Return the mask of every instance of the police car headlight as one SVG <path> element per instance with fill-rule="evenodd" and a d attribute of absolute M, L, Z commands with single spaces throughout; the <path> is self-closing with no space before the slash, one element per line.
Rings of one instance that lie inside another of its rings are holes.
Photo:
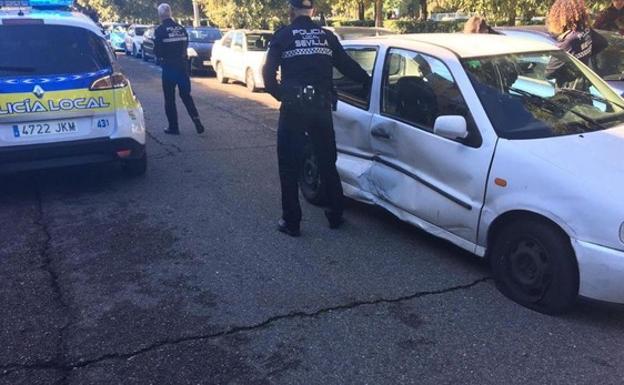
<path fill-rule="evenodd" d="M 113 73 L 112 75 L 106 76 L 94 81 L 90 88 L 91 91 L 97 91 L 115 89 L 127 87 L 129 83 L 128 79 L 124 75 L 120 73 Z"/>
<path fill-rule="evenodd" d="M 190 57 L 197 57 L 198 55 L 197 51 L 193 48 L 189 47 L 187 49 L 187 56 Z"/>

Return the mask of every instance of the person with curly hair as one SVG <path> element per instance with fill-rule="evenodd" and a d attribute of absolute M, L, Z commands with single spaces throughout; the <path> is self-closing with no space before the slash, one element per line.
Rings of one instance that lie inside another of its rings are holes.
<path fill-rule="evenodd" d="M 608 43 L 606 39 L 594 31 L 590 26 L 589 15 L 584 0 L 556 0 L 551 8 L 547 17 L 547 26 L 549 31 L 557 40 L 557 46 L 575 57 L 587 65 L 591 65 L 591 59 L 607 47 Z M 556 79 L 558 83 L 570 81 L 569 77 L 561 61 L 553 59 L 549 64 L 546 70 L 546 75 Z"/>

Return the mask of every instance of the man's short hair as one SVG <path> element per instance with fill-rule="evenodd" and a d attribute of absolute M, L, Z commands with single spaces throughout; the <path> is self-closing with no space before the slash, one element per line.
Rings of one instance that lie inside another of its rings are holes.
<path fill-rule="evenodd" d="M 163 3 L 158 6 L 158 14 L 161 19 L 171 18 L 172 16 L 172 11 L 170 5 L 166 3 Z"/>
<path fill-rule="evenodd" d="M 313 14 L 313 10 L 312 8 L 306 9 L 308 8 L 299 8 L 291 6 L 291 9 L 295 16 L 310 16 Z"/>

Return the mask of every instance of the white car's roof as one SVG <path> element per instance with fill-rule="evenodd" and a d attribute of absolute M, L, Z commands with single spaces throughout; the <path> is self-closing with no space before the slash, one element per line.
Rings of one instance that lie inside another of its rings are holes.
<path fill-rule="evenodd" d="M 19 10 L 11 9 L 7 10 L 0 10 L 0 24 L 5 24 L 7 20 L 43 20 L 44 24 L 69 26 L 83 28 L 91 31 L 102 37 L 102 31 L 100 27 L 94 23 L 92 19 L 82 13 L 65 11 L 49 11 L 29 9 L 23 9 L 23 15 L 19 15 Z"/>
<path fill-rule="evenodd" d="M 526 39 L 515 38 L 501 35 L 483 34 L 443 33 L 436 33 L 434 34 L 423 34 L 391 35 L 368 38 L 360 40 L 353 40 L 345 43 L 358 43 L 369 44 L 372 42 L 378 42 L 389 46 L 393 46 L 398 48 L 415 49 L 415 43 L 423 43 L 448 49 L 460 57 L 465 58 L 500 55 L 503 54 L 529 52 L 546 51 L 556 49 L 551 45 Z"/>

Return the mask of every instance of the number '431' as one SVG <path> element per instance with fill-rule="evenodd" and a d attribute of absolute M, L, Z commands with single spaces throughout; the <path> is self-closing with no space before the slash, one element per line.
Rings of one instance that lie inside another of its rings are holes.
<path fill-rule="evenodd" d="M 100 119 L 99 121 L 98 119 L 97 126 L 99 128 L 106 128 L 110 126 L 109 120 L 107 119 Z"/>

